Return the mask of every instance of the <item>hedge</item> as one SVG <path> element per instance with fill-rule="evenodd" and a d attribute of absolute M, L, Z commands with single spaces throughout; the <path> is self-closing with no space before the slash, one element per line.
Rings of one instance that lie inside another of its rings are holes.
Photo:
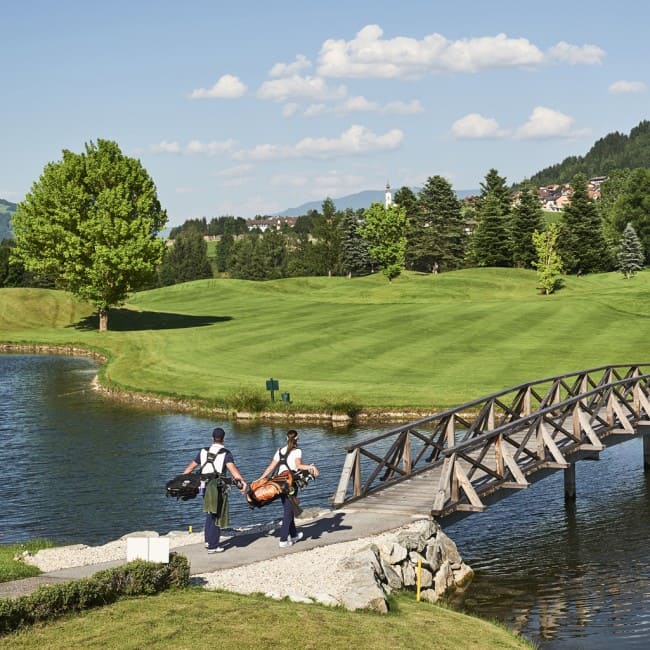
<path fill-rule="evenodd" d="M 54 619 L 69 613 L 79 612 L 87 609 L 112 603 L 122 597 L 151 595 L 169 588 L 180 588 L 189 585 L 190 567 L 188 558 L 173 552 L 167 565 L 140 560 L 136 560 L 118 567 L 99 571 L 90 577 L 59 584 L 42 586 L 31 594 L 12 599 L 8 598 L 0 599 L 0 635 L 40 622 Z"/>

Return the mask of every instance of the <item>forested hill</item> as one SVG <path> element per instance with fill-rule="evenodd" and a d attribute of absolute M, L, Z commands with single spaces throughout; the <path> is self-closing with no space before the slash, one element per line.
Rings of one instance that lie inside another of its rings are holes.
<path fill-rule="evenodd" d="M 11 218 L 16 210 L 16 204 L 0 198 L 0 243 L 3 239 L 12 237 L 12 233 L 10 223 Z"/>
<path fill-rule="evenodd" d="M 644 120 L 631 130 L 629 136 L 616 132 L 610 133 L 597 141 L 585 156 L 572 156 L 567 158 L 560 163 L 541 170 L 530 178 L 534 185 L 539 187 L 555 183 L 569 183 L 578 171 L 588 177 L 609 175 L 613 170 L 624 168 L 650 168 L 650 121 Z"/>

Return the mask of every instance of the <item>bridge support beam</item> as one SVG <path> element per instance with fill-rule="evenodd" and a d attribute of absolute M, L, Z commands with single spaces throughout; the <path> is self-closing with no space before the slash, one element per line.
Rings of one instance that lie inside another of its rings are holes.
<path fill-rule="evenodd" d="M 568 465 L 564 470 L 564 484 L 565 500 L 570 501 L 574 501 L 576 498 L 576 486 L 575 467 L 575 463 L 573 462 Z"/>
<path fill-rule="evenodd" d="M 643 438 L 644 471 L 650 472 L 650 425 L 644 424 L 638 424 L 637 427 L 638 432 Z"/>

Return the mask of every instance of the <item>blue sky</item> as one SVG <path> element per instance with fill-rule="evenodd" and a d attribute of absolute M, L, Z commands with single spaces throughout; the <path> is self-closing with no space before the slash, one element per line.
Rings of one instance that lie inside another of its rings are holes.
<path fill-rule="evenodd" d="M 0 4 L 0 198 L 20 202 L 48 162 L 60 159 L 62 150 L 82 151 L 84 143 L 101 138 L 116 140 L 125 154 L 139 158 L 154 180 L 171 226 L 197 216 L 270 214 L 327 196 L 338 197 L 363 190 L 421 184 L 431 175 L 442 174 L 459 190 L 476 188 L 492 166 L 514 183 L 570 155 L 583 155 L 597 139 L 615 130 L 625 133 L 649 115 L 650 7 L 644 0 L 610 2 L 412 1 L 356 0 L 251 2 L 114 0 L 110 2 L 4 0 Z"/>

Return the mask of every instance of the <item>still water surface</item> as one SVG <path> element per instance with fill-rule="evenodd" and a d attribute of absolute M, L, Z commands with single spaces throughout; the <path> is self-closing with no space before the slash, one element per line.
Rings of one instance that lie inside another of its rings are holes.
<path fill-rule="evenodd" d="M 44 537 L 63 543 L 101 544 L 135 530 L 186 530 L 189 524 L 200 530 L 203 518 L 199 501 L 180 502 L 164 497 L 163 483 L 184 468 L 200 447 L 209 443 L 211 429 L 220 424 L 227 430 L 226 443 L 247 481 L 258 477 L 276 448 L 283 444 L 286 426 L 222 422 L 175 414 L 162 414 L 113 403 L 89 388 L 97 365 L 84 358 L 0 354 L 0 473 L 4 478 L 4 497 L 0 511 L 0 543 Z M 545 648 L 650 648 L 650 576 L 648 542 L 650 535 L 650 475 L 643 475 L 641 440 L 633 440 L 605 451 L 600 462 L 582 462 L 577 465 L 578 498 L 574 507 L 565 506 L 561 472 L 490 507 L 486 513 L 474 515 L 446 529 L 477 574 L 467 591 L 453 600 L 456 607 L 504 622 Z M 334 492 L 344 457 L 344 446 L 378 431 L 370 428 L 333 429 L 327 427 L 299 426 L 304 459 L 320 466 L 323 475 L 302 494 L 303 507 L 328 506 L 328 497 Z M 279 505 L 252 511 L 238 492 L 232 492 L 231 523 L 235 528 L 266 522 L 279 516 Z"/>

